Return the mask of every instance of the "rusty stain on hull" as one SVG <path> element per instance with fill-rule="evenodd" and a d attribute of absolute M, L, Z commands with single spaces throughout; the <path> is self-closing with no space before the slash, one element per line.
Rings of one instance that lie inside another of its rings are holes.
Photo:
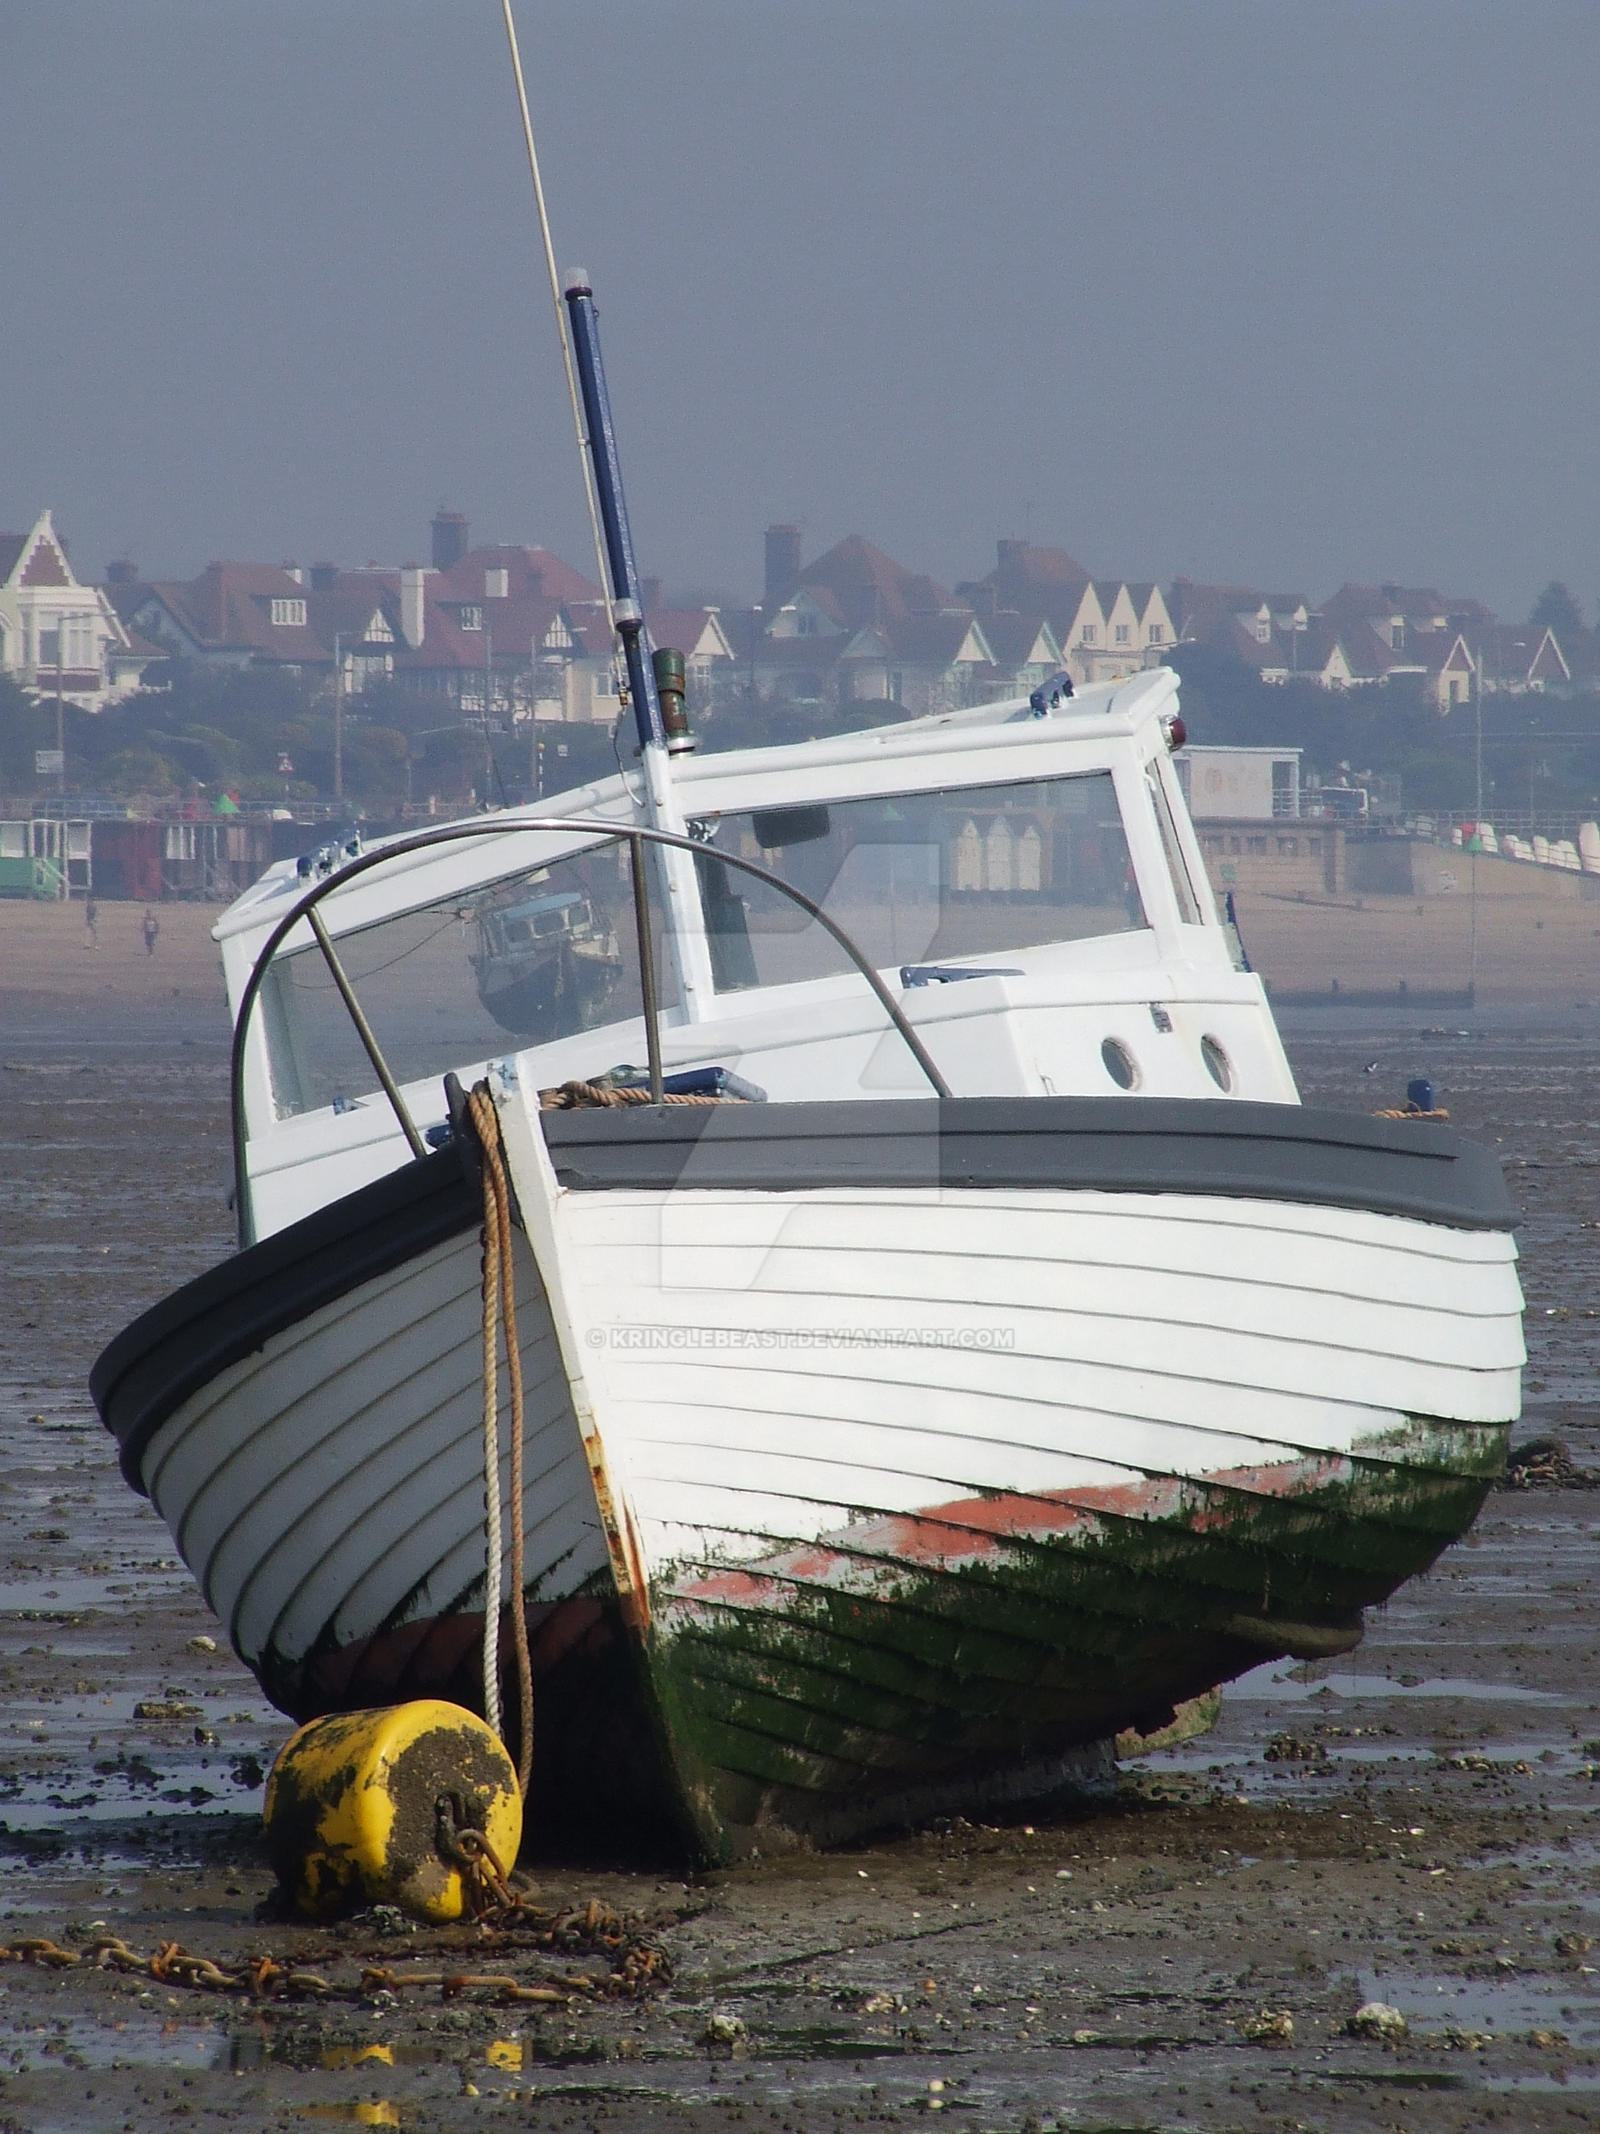
<path fill-rule="evenodd" d="M 1507 1426 L 1472 1428 L 1411 1418 L 1403 1431 L 1412 1461 L 1344 1454 L 1093 1489 L 962 1498 L 915 1513 L 872 1516 L 739 1567 L 687 1566 L 657 1584 L 653 1652 L 676 1759 L 684 1769 L 708 1849 L 837 1839 L 876 1828 L 914 1774 L 921 1798 L 941 1779 L 951 1802 L 978 1795 L 1006 1768 L 1032 1767 L 1130 1728 L 1147 1733 L 1187 1700 L 1271 1656 L 1319 1657 L 1350 1650 L 1361 1638 L 1361 1610 L 1384 1599 L 1468 1527 L 1504 1454 Z"/>
<path fill-rule="evenodd" d="M 1467 1529 L 1503 1456 L 1508 1428 L 1412 1420 L 1354 1453 L 1041 1494 L 1000 1492 L 860 1519 L 812 1541 L 776 1547 L 749 1565 L 688 1564 L 657 1580 L 650 1610 L 636 1534 L 611 1495 L 603 1461 L 590 1466 L 613 1555 L 592 1593 L 529 1604 L 538 1706 L 535 1827 L 574 1829 L 603 1803 L 667 1849 L 713 1859 L 798 1842 L 833 1842 L 927 1814 L 1038 1799 L 1103 1778 L 1113 1735 L 1156 1730 L 1189 1700 L 1274 1654 L 1309 1656 L 1349 1650 L 1361 1637 L 1361 1615 Z M 448 1695 L 475 1708 L 480 1614 L 455 1611 L 261 1674 L 270 1696 L 299 1717 L 402 1696 Z"/>

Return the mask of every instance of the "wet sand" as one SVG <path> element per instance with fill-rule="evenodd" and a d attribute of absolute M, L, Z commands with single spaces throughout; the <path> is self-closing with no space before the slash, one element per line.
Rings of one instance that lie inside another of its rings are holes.
<path fill-rule="evenodd" d="M 1317 993 L 1332 990 L 1393 992 L 1403 980 L 1410 992 L 1464 991 L 1476 976 L 1476 1005 L 1493 1009 L 1521 1005 L 1549 1010 L 1600 1003 L 1600 904 L 1572 896 L 1572 876 L 1553 882 L 1548 895 L 1480 895 L 1474 949 L 1472 901 L 1464 894 L 1422 899 L 1382 896 L 1315 901 L 1244 891 L 1236 898 L 1240 930 L 1252 962 L 1274 989 Z"/>
<path fill-rule="evenodd" d="M 1571 1008 L 1575 1003 L 1600 1004 L 1600 901 L 1585 901 L 1573 876 L 1521 879 L 1518 893 L 1483 893 L 1477 900 L 1477 945 L 1461 856 L 1440 850 L 1464 885 L 1453 895 L 1320 897 L 1241 889 L 1236 900 L 1241 933 L 1252 961 L 1272 987 L 1300 991 L 1357 990 L 1462 990 L 1476 972 L 1478 1005 Z M 142 938 L 143 905 L 102 901 L 98 908 L 98 946 L 89 945 L 81 899 L 58 905 L 0 898 L 0 1006 L 25 1016 L 73 1014 L 91 1002 L 144 1016 L 159 1002 L 179 1001 L 186 1014 L 203 1015 L 208 1003 L 223 1013 L 217 951 L 210 935 L 219 907 L 173 901 L 155 906 L 160 929 L 154 955 L 146 955 Z"/>
<path fill-rule="evenodd" d="M 685 1880 L 531 1861 L 542 1905 L 596 1899 L 648 1916 L 675 1973 L 652 1997 L 503 2010 L 484 1992 L 358 1993 L 363 1963 L 408 1964 L 430 1936 L 270 1926 L 255 1915 L 270 1885 L 257 1838 L 261 1769 L 289 1731 L 229 1655 L 191 1642 L 217 1633 L 157 1518 L 123 1486 L 84 1387 L 91 1359 L 128 1317 L 228 1250 L 225 1028 L 206 964 L 179 993 L 105 1001 L 41 980 L 17 988 L 0 918 L 0 1133 L 9 1213 L 0 1249 L 0 1936 L 80 1946 L 100 1922 L 142 1953 L 172 1939 L 222 1960 L 294 1954 L 346 1996 L 328 2004 L 252 2002 L 116 1974 L 0 1965 L 0 2124 L 40 2134 L 164 2125 L 816 2129 L 942 2119 L 968 2129 L 1436 2129 L 1600 2126 L 1600 1594 L 1595 1575 L 1600 1489 L 1497 1491 L 1472 1535 L 1371 1620 L 1363 1648 L 1334 1664 L 1266 1668 L 1229 1690 L 1214 1734 L 1124 1769 L 1115 1796 L 1046 1827 L 940 1828 L 866 1849 Z M 1600 1315 L 1596 1290 L 1600 1016 L 1464 1018 L 1461 1037 L 1343 1012 L 1290 1019 L 1289 1044 L 1307 1099 L 1369 1109 L 1427 1071 L 1464 1129 L 1499 1147 L 1521 1205 L 1531 1356 L 1524 1437 L 1558 1431 L 1580 1465 L 1600 1472 Z M 1344 2034 L 1355 2008 L 1375 1997 L 1402 2009 L 1410 2032 L 1392 2044 Z M 550 1959 L 453 1947 L 446 1961 L 542 1977 Z"/>

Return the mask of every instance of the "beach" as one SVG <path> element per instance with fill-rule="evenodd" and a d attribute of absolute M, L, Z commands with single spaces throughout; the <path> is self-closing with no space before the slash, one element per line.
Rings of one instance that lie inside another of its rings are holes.
<path fill-rule="evenodd" d="M 1268 1666 L 1228 1688 L 1214 1732 L 1124 1765 L 1111 1793 L 1047 1824 L 948 1824 L 839 1854 L 753 1862 L 719 1874 L 637 1871 L 525 1852 L 532 1908 L 623 1913 L 666 1961 L 643 1994 L 608 1993 L 604 1951 L 580 1944 L 553 1968 L 595 1979 L 545 2003 L 504 2007 L 496 1989 L 362 1986 L 362 1974 L 431 1956 L 444 1973 L 545 1978 L 552 1959 L 369 1915 L 342 1929 L 274 1923 L 259 1832 L 262 1774 L 290 1730 L 233 1659 L 159 1520 L 124 1483 L 85 1386 L 96 1353 L 130 1317 L 231 1250 L 225 1016 L 206 906 L 162 905 L 155 954 L 144 954 L 141 906 L 101 906 L 99 947 L 84 947 L 81 908 L 0 905 L 0 1129 L 10 1214 L 0 1247 L 0 1939 L 44 1937 L 69 1956 L 112 1934 L 139 1957 L 176 1942 L 229 1968 L 266 1956 L 323 1982 L 297 1996 L 239 1993 L 136 1972 L 0 1961 L 0 2127 L 45 2134 L 182 2125 L 749 2129 L 925 2123 L 996 2129 L 1551 2129 L 1600 2124 L 1600 1668 L 1600 1488 L 1600 1319 L 1596 1296 L 1600 1015 L 1572 1005 L 1599 992 L 1581 973 L 1583 904 L 1542 961 L 1510 930 L 1497 953 L 1508 989 L 1448 1018 L 1332 1008 L 1288 1013 L 1284 1035 L 1306 1101 L 1369 1111 L 1426 1073 L 1458 1126 L 1498 1152 L 1519 1208 L 1531 1362 L 1520 1440 L 1556 1436 L 1571 1459 L 1493 1494 L 1468 1537 L 1370 1619 L 1362 1648 L 1337 1662 Z M 1289 970 L 1375 970 L 1439 916 L 1292 911 L 1278 935 L 1253 911 L 1244 928 Z M 1398 2008 L 1404 2034 L 1351 2033 L 1365 2002 Z"/>

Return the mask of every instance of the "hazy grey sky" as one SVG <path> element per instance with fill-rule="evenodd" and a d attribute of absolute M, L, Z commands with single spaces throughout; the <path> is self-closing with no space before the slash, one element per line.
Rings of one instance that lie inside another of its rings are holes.
<path fill-rule="evenodd" d="M 1065 545 L 1098 573 L 1238 579 L 1325 594 L 1347 575 L 1434 583 L 1520 612 L 1550 575 L 1600 596 L 1600 447 L 1597 443 L 1600 8 L 1591 0 L 761 0 L 520 0 L 518 13 L 561 261 L 594 276 L 640 557 L 671 584 L 756 590 L 762 527 L 796 519 L 811 553 L 852 529 L 948 581 L 989 567 L 997 534 Z M 150 574 L 187 573 L 214 557 L 417 560 L 439 502 L 468 513 L 475 538 L 540 539 L 585 562 L 586 528 L 496 0 L 0 0 L 0 526 L 52 504 L 81 568 L 126 551 Z"/>

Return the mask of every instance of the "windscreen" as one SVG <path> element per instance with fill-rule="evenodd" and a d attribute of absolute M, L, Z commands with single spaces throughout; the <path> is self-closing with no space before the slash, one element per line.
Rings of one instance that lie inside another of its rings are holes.
<path fill-rule="evenodd" d="M 718 850 L 754 860 L 806 893 L 853 939 L 873 966 L 989 962 L 1027 946 L 1123 933 L 1146 925 L 1110 771 L 1058 779 L 771 809 L 721 817 L 695 826 L 707 841 L 698 863 L 717 984 L 722 991 L 798 981 L 846 969 L 842 952 L 810 915 L 754 879 L 716 864 Z"/>
<path fill-rule="evenodd" d="M 490 1057 L 628 1020 L 642 1011 L 628 846 L 612 842 L 338 937 L 335 951 L 394 1078 L 401 1084 L 436 1077 Z M 261 992 L 275 1109 L 284 1118 L 329 1105 L 379 1101 L 377 1077 L 321 951 L 314 946 L 277 957 Z M 662 1005 L 675 1002 L 671 973 L 658 932 L 654 954 Z M 591 1070 L 597 1074 L 623 1062 L 596 1055 Z"/>

